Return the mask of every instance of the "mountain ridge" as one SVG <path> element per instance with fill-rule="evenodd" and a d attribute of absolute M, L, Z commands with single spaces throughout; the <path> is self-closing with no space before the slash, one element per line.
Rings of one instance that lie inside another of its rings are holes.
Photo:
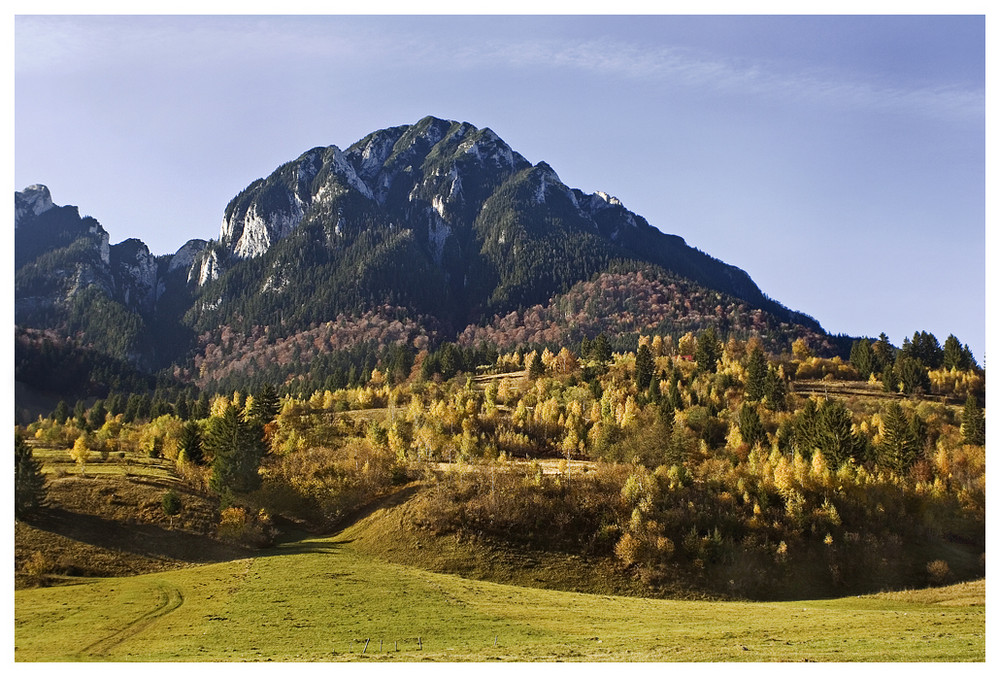
<path fill-rule="evenodd" d="M 316 146 L 251 183 L 226 204 L 217 240 L 189 240 L 173 254 L 154 256 L 140 239 L 130 238 L 114 245 L 100 223 L 71 207 L 54 205 L 48 188 L 37 184 L 15 194 L 15 321 L 19 326 L 65 330 L 111 354 L 154 370 L 190 359 L 197 335 L 224 325 L 248 334 L 257 325 L 288 336 L 342 315 L 356 316 L 385 305 L 414 317 L 434 318 L 434 335 L 444 341 L 514 311 L 550 302 L 555 297 L 622 264 L 646 266 L 734 299 L 784 322 L 825 335 L 818 322 L 767 297 L 744 271 L 689 246 L 681 236 L 664 233 L 605 192 L 588 193 L 566 186 L 547 162 L 530 163 L 489 128 L 428 116 L 415 123 L 373 131 L 343 150 L 335 146 Z M 119 326 L 112 336 L 86 308 L 98 298 Z"/>

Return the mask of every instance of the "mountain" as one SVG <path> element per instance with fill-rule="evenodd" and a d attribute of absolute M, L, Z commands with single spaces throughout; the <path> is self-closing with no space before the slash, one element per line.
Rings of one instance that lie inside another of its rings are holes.
<path fill-rule="evenodd" d="M 603 274 L 642 274 L 641 281 L 659 280 L 666 292 L 715 299 L 714 307 L 764 314 L 770 328 L 793 327 L 820 337 L 824 333 L 816 321 L 767 298 L 745 272 L 687 245 L 681 236 L 665 234 L 606 193 L 587 194 L 565 185 L 546 162 L 531 163 L 489 129 L 428 116 L 416 123 L 375 131 L 344 150 L 334 146 L 313 148 L 249 185 L 226 205 L 218 240 L 190 240 L 173 255 L 153 256 L 142 242 L 133 238 L 110 246 L 108 232 L 92 217 L 81 217 L 76 207 L 55 205 L 46 186 L 33 186 L 15 194 L 15 323 L 21 327 L 56 330 L 106 354 L 152 370 L 174 365 L 175 373 L 192 372 L 197 355 L 207 358 L 208 345 L 221 346 L 223 334 L 262 338 L 272 346 L 336 320 L 342 323 L 375 316 L 411 327 L 396 340 L 413 345 L 471 335 L 489 336 L 488 328 L 513 312 L 544 305 Z M 711 324 L 752 332 L 754 323 L 733 322 L 727 314 L 687 313 L 683 325 Z M 669 326 L 669 317 L 658 317 L 659 326 Z"/>

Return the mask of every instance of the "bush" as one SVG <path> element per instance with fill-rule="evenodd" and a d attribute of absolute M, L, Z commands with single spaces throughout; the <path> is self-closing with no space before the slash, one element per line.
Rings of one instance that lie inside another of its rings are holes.
<path fill-rule="evenodd" d="M 162 508 L 165 515 L 172 516 L 176 515 L 182 510 L 182 504 L 180 498 L 175 491 L 171 489 L 164 494 L 162 498 Z"/>

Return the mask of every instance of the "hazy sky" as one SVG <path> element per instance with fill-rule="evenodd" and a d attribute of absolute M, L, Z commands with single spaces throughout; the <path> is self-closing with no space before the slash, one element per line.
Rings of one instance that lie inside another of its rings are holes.
<path fill-rule="evenodd" d="M 433 115 L 491 128 L 531 162 L 547 161 L 569 187 L 612 193 L 658 228 L 748 272 L 765 293 L 791 308 L 813 315 L 829 332 L 876 336 L 883 330 L 897 346 L 916 330 L 932 331 L 941 342 L 953 332 L 983 361 L 985 345 L 985 19 L 981 16 L 842 16 L 445 17 L 17 16 L 14 22 L 15 190 L 44 182 L 57 204 L 72 204 L 101 221 L 114 242 L 138 236 L 157 254 L 173 253 L 189 238 L 218 238 L 224 207 L 247 184 L 316 145 L 347 147 L 368 132 Z"/>

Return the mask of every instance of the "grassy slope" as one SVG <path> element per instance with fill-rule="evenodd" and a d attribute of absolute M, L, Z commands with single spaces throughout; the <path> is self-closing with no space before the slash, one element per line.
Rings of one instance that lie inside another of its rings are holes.
<path fill-rule="evenodd" d="M 15 595 L 15 660 L 206 661 L 436 660 L 453 661 L 533 660 L 772 661 L 828 660 L 845 661 L 981 661 L 985 659 L 985 584 L 981 581 L 928 592 L 787 603 L 749 603 L 658 600 L 563 592 L 474 581 L 384 561 L 358 551 L 345 534 L 284 545 L 259 557 L 129 578 L 102 579 L 75 586 L 17 591 Z M 362 656 L 365 639 L 372 640 Z"/>

